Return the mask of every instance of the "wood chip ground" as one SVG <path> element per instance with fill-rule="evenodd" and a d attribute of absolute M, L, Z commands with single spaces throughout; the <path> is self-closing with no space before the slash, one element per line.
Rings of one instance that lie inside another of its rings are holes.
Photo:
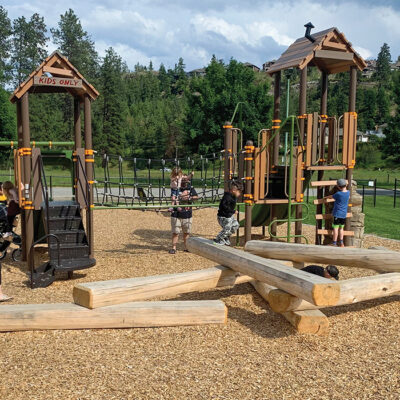
<path fill-rule="evenodd" d="M 282 316 L 272 312 L 250 284 L 241 284 L 234 288 L 181 295 L 176 299 L 222 299 L 228 307 L 229 318 L 226 326 L 174 327 L 170 328 L 0 333 L 0 399 L 190 399 L 400 399 L 400 296 L 324 310 L 331 323 L 329 336 L 323 337 L 297 334 Z M 47 289 L 28 289 L 25 267 L 13 262 L 8 254 L 3 263 L 3 291 L 14 297 L 13 304 L 32 303 L 71 302 L 74 283 L 180 272 L 210 267 L 215 264 L 198 256 L 182 252 L 181 243 L 175 256 L 167 254 L 170 243 L 170 221 L 167 215 L 148 211 L 107 210 L 95 212 L 95 241 L 97 265 L 92 269 L 76 273 L 73 281 L 59 280 Z M 219 230 L 214 209 L 194 211 L 194 234 L 210 238 Z M 400 252 L 400 242 L 368 236 L 363 247 L 378 245 Z M 342 267 L 341 279 L 369 275 L 371 271 Z M 315 233 L 312 227 L 305 227 L 306 234 L 311 239 Z M 261 228 L 254 228 L 254 234 L 261 234 Z"/>

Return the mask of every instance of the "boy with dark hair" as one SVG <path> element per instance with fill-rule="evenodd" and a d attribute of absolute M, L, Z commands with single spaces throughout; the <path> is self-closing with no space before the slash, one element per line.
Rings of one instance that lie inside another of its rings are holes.
<path fill-rule="evenodd" d="M 215 243 L 219 245 L 231 245 L 230 236 L 234 234 L 239 227 L 239 222 L 235 219 L 237 198 L 241 196 L 243 188 L 242 183 L 238 181 L 234 181 L 231 183 L 230 192 L 225 192 L 220 202 L 217 216 L 219 225 L 223 228 L 219 233 L 214 240 Z"/>
<path fill-rule="evenodd" d="M 344 235 L 344 226 L 345 224 L 350 196 L 350 191 L 347 190 L 347 184 L 345 179 L 337 179 L 337 185 L 338 191 L 332 195 L 325 197 L 327 199 L 335 199 L 332 215 L 333 215 L 333 239 L 332 246 L 340 245 L 340 247 L 344 247 L 343 239 Z M 339 236 L 339 244 L 337 242 Z"/>
<path fill-rule="evenodd" d="M 325 268 L 317 265 L 310 265 L 306 267 L 301 269 L 303 271 L 327 278 L 328 279 L 333 279 L 338 280 L 339 278 L 339 271 L 337 267 L 333 265 L 329 265 Z"/>

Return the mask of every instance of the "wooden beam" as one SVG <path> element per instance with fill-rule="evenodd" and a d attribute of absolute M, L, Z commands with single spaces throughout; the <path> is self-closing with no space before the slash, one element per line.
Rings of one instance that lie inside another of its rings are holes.
<path fill-rule="evenodd" d="M 61 76 L 73 78 L 74 76 L 73 72 L 70 70 L 65 69 L 61 68 L 50 67 L 48 66 L 44 66 L 43 68 L 43 72 L 47 72 L 52 74 L 53 75 L 57 76 Z"/>
<path fill-rule="evenodd" d="M 242 276 L 237 272 L 222 266 L 218 266 L 206 269 L 181 273 L 124 279 L 83 283 L 75 285 L 73 289 L 73 297 L 76 304 L 92 309 L 100 307 L 119 304 L 127 302 L 147 300 L 157 297 L 169 297 L 194 291 L 198 291 L 212 289 L 221 286 L 230 286 L 251 280 L 252 278 Z"/>
<path fill-rule="evenodd" d="M 320 165 L 322 166 L 312 166 L 306 167 L 306 170 L 312 170 L 310 171 L 317 170 L 315 171 L 324 170 L 342 170 L 346 169 L 346 166 L 344 165 L 328 165 L 330 166 L 324 165 Z"/>
<path fill-rule="evenodd" d="M 332 197 L 332 199 L 330 198 L 326 199 L 322 198 L 321 199 L 317 199 L 313 200 L 313 204 L 316 205 L 320 204 L 331 203 L 335 201 Z"/>
<path fill-rule="evenodd" d="M 223 302 L 216 300 L 208 301 L 177 301 L 155 302 L 133 302 L 91 310 L 71 303 L 49 304 L 36 304 L 8 305 L 0 307 L 0 331 L 18 331 L 68 329 L 128 328 L 210 324 L 225 324 L 227 319 L 227 309 Z"/>
<path fill-rule="evenodd" d="M 203 256 L 220 264 L 231 268 L 245 275 L 250 276 L 258 280 L 275 286 L 315 304 L 335 305 L 339 297 L 339 287 L 337 283 L 325 278 L 317 276 L 313 276 L 309 273 L 291 268 L 273 260 L 267 260 L 252 254 L 246 253 L 240 250 L 224 246 L 216 245 L 212 241 L 198 237 L 188 238 L 187 247 L 190 252 Z"/>
<path fill-rule="evenodd" d="M 347 50 L 347 46 L 344 44 L 330 41 L 328 42 L 324 42 L 323 45 L 323 50 L 332 50 L 341 51 L 345 51 Z"/>
<path fill-rule="evenodd" d="M 62 87 L 68 89 L 77 89 L 82 88 L 82 80 L 80 79 L 63 78 L 53 77 L 48 77 L 43 75 L 41 76 L 35 76 L 33 79 L 33 85 L 36 86 Z"/>
<path fill-rule="evenodd" d="M 333 235 L 333 230 L 323 229 L 318 229 L 317 232 L 318 234 L 325 235 Z M 343 231 L 343 235 L 346 236 L 354 236 L 354 231 Z"/>
<path fill-rule="evenodd" d="M 329 320 L 321 311 L 317 310 L 307 310 L 305 311 L 292 311 L 281 313 L 286 320 L 291 323 L 296 330 L 300 333 L 323 335 L 328 333 L 329 329 Z M 251 283 L 259 294 L 268 302 L 269 294 L 272 291 L 276 290 L 276 288 L 264 283 L 257 281 L 251 281 Z"/>
<path fill-rule="evenodd" d="M 316 50 L 314 53 L 316 58 L 335 60 L 346 61 L 352 61 L 354 57 L 354 54 L 349 52 L 344 52 L 328 50 Z"/>
<path fill-rule="evenodd" d="M 311 187 L 331 186 L 336 186 L 337 182 L 336 180 L 329 180 L 327 181 L 313 181 L 309 184 L 311 184 Z M 346 179 L 346 184 L 348 183 Z"/>
<path fill-rule="evenodd" d="M 332 264 L 353 267 L 370 269 L 382 272 L 400 272 L 400 252 L 383 250 L 374 250 L 354 248 L 337 248 L 329 246 L 322 246 L 276 242 L 259 241 L 254 240 L 246 243 L 245 250 L 254 254 L 272 259 L 323 264 Z"/>
<path fill-rule="evenodd" d="M 333 219 L 333 215 L 331 214 L 316 214 L 315 216 L 316 220 L 331 220 Z M 346 216 L 346 218 L 352 217 L 352 213 L 347 213 Z"/>
<path fill-rule="evenodd" d="M 337 306 L 349 305 L 361 302 L 394 295 L 400 293 L 400 273 L 390 273 L 339 281 L 340 289 L 340 298 Z M 310 310 L 317 308 L 313 304 L 291 295 L 279 289 L 275 289 L 268 292 L 268 302 L 273 310 L 280 313 L 290 311 Z"/>

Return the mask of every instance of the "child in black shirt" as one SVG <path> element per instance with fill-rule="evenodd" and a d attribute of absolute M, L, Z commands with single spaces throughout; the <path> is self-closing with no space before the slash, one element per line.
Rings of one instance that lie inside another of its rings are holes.
<path fill-rule="evenodd" d="M 239 227 L 239 222 L 235 219 L 236 209 L 236 204 L 237 198 L 241 196 L 242 192 L 242 183 L 235 181 L 233 181 L 229 192 L 225 192 L 220 202 L 217 216 L 218 222 L 222 228 L 222 229 L 213 241 L 219 245 L 230 245 L 230 236 L 234 234 Z"/>

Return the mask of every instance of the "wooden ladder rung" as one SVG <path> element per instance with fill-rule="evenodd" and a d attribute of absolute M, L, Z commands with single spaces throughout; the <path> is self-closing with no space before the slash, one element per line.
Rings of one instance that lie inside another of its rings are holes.
<path fill-rule="evenodd" d="M 324 204 L 327 203 L 331 203 L 335 201 L 334 199 L 329 199 L 331 198 L 326 199 L 320 198 L 322 199 L 315 199 L 313 202 L 314 205 Z"/>
<path fill-rule="evenodd" d="M 342 170 L 346 169 L 346 166 L 344 165 L 339 165 L 335 166 L 309 166 L 304 169 L 309 170 L 316 171 L 321 170 Z"/>
<path fill-rule="evenodd" d="M 337 182 L 336 180 L 331 180 L 327 181 L 315 181 L 311 182 L 311 187 L 315 187 L 330 186 L 334 186 L 338 183 Z M 348 183 L 347 179 L 346 181 L 346 185 Z"/>
<path fill-rule="evenodd" d="M 333 234 L 333 230 L 319 229 L 318 228 L 317 233 L 323 235 L 328 235 L 332 236 Z M 344 236 L 354 236 L 354 232 L 352 231 L 343 231 Z"/>
<path fill-rule="evenodd" d="M 316 214 L 316 220 L 329 220 L 333 219 L 333 218 L 332 214 Z M 352 217 L 352 213 L 347 213 L 346 216 L 346 218 L 348 218 Z"/>

